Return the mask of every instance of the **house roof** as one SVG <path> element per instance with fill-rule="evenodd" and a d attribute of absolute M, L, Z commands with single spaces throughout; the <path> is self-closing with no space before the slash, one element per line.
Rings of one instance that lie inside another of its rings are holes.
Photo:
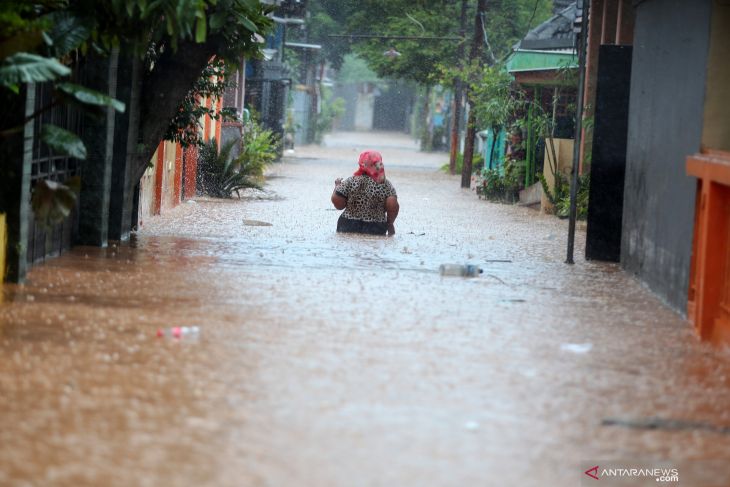
<path fill-rule="evenodd" d="M 566 49 L 574 47 L 576 35 L 574 27 L 577 18 L 580 19 L 580 10 L 577 5 L 578 1 L 572 1 L 568 6 L 559 11 L 549 19 L 532 29 L 527 34 L 514 48 L 518 49 L 541 50 L 547 50 Z"/>
<path fill-rule="evenodd" d="M 558 51 L 517 49 L 508 59 L 506 65 L 508 72 L 512 73 L 523 72 L 546 71 L 552 71 L 564 68 L 576 68 L 578 65 L 577 57 L 574 52 L 564 50 Z"/>

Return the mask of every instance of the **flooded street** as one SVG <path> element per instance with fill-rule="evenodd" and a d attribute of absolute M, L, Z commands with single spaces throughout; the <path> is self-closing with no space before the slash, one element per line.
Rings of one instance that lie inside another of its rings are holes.
<path fill-rule="evenodd" d="M 568 222 L 527 208 L 484 202 L 437 169 L 449 159 L 446 153 L 420 153 L 407 135 L 342 133 L 328 136 L 325 147 L 303 147 L 270 168 L 265 191 L 248 193 L 240 200 L 196 199 L 148 221 L 130 243 L 103 249 L 82 247 L 32 268 L 26 285 L 4 285 L 0 310 L 0 486 L 350 486 L 583 486 L 586 467 L 614 461 L 678 467 L 682 486 L 730 486 L 730 353 L 697 342 L 688 323 L 617 266 L 583 260 L 584 230 L 578 228 L 575 266 L 564 265 Z M 336 177 L 348 177 L 356 168 L 360 150 L 379 149 L 402 208 L 392 238 L 335 234 L 338 214 L 329 201 Z M 478 263 L 485 272 L 475 279 L 440 277 L 440 263 Z M 156 338 L 157 329 L 198 325 L 199 336 Z M 658 485 L 653 478 L 627 485 Z"/>

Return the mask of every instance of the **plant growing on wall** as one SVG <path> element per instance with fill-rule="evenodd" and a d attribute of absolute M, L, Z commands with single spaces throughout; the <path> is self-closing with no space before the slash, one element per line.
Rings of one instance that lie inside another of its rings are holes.
<path fill-rule="evenodd" d="M 186 95 L 180 106 L 178 113 L 173 117 L 165 135 L 165 139 L 179 143 L 184 147 L 195 145 L 202 145 L 204 139 L 202 138 L 203 122 L 206 117 L 214 120 L 231 121 L 238 121 L 238 115 L 234 108 L 226 107 L 216 110 L 215 106 L 222 98 L 226 90 L 236 84 L 225 76 L 226 64 L 222 59 L 216 58 L 208 64 L 192 88 Z"/>

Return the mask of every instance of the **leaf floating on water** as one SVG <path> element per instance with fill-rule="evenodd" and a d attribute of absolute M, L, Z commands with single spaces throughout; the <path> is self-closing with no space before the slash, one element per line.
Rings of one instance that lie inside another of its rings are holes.
<path fill-rule="evenodd" d="M 244 225 L 251 226 L 272 226 L 272 224 L 267 222 L 255 220 L 251 220 L 245 219 L 243 221 Z"/>

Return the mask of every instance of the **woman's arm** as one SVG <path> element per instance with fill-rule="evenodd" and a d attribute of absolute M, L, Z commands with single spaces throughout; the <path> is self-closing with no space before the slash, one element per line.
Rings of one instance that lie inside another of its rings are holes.
<path fill-rule="evenodd" d="M 347 204 L 347 198 L 344 197 L 337 193 L 337 187 L 341 184 L 342 180 L 340 177 L 335 180 L 335 189 L 332 194 L 331 199 L 333 204 L 336 209 L 341 210 L 345 209 Z"/>
<path fill-rule="evenodd" d="M 396 196 L 391 196 L 385 199 L 385 208 L 387 217 L 388 231 L 388 235 L 392 235 L 395 234 L 394 223 L 398 215 L 399 211 L 399 204 Z"/>

